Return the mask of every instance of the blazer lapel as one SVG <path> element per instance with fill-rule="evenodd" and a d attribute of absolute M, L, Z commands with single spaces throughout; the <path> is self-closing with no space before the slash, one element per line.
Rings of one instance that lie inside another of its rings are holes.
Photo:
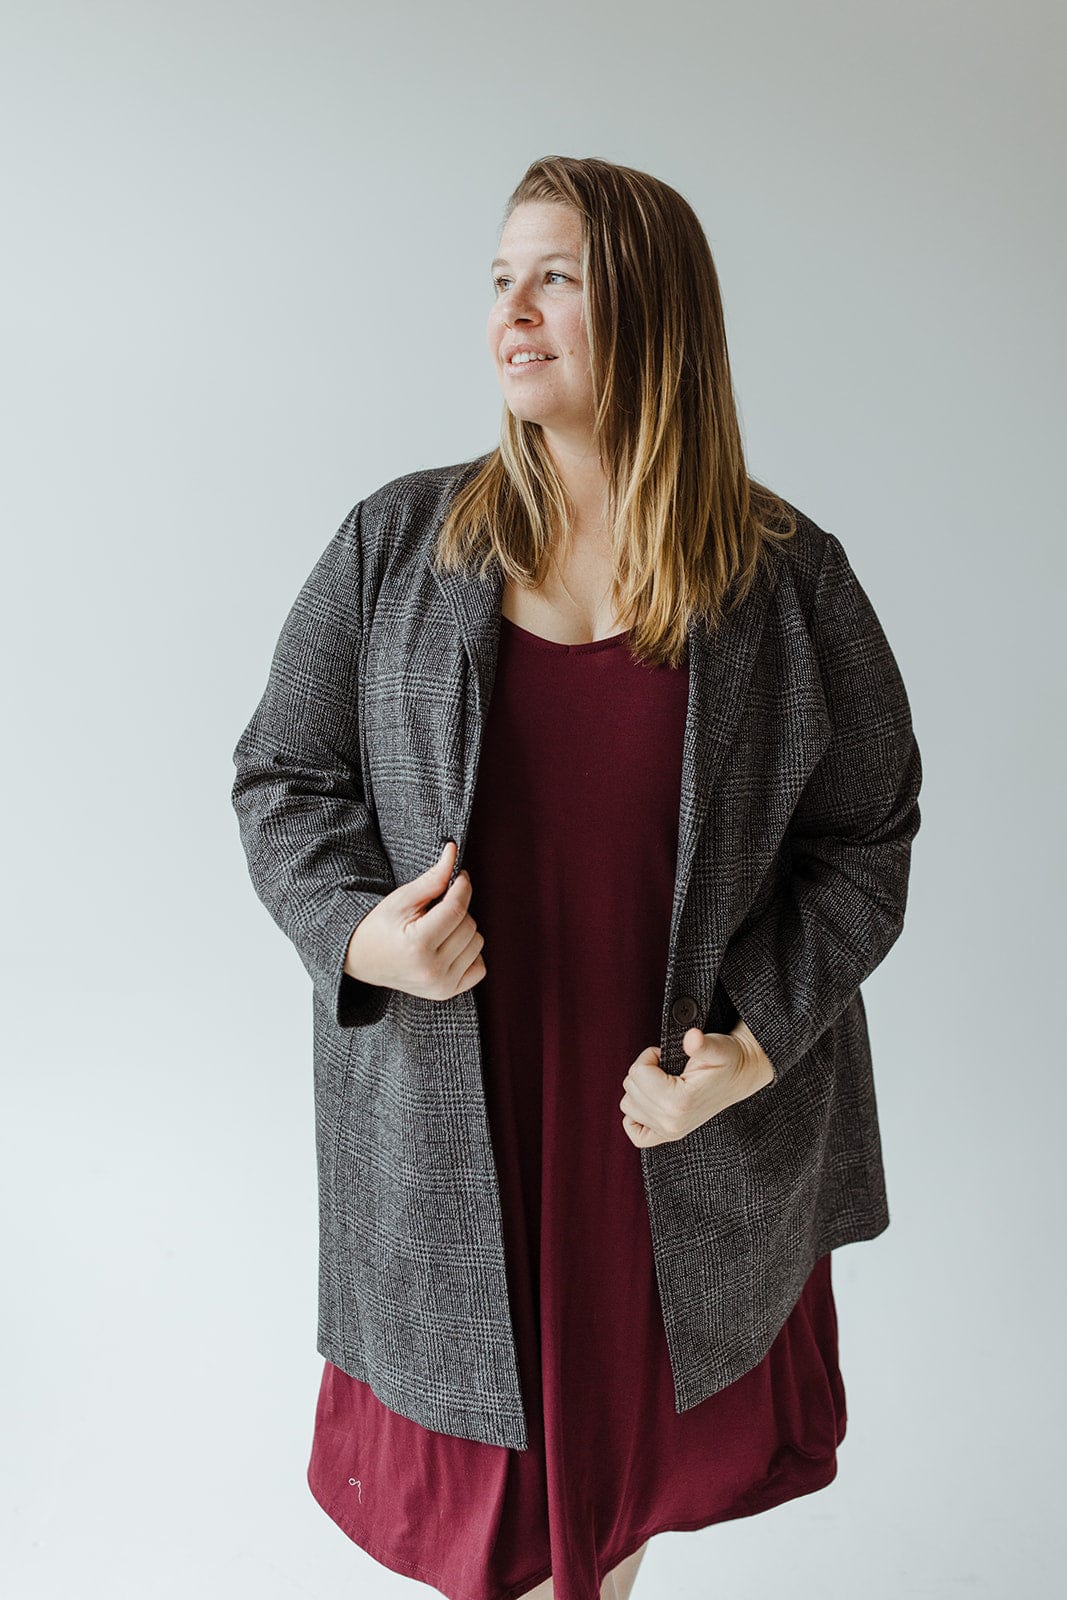
<path fill-rule="evenodd" d="M 746 599 L 727 614 L 713 632 L 700 620 L 691 621 L 688 632 L 689 683 L 683 748 L 677 862 L 670 935 L 672 963 L 681 912 L 710 795 L 741 716 L 765 622 L 773 582 L 762 562 Z M 465 709 L 464 748 L 455 754 L 465 764 L 464 813 L 454 873 L 460 868 L 485 725 L 497 665 L 503 574 L 494 562 L 483 578 L 473 571 L 437 571 L 428 550 L 425 560 L 450 606 L 470 664 L 473 692 L 462 696 Z"/>
<path fill-rule="evenodd" d="M 484 579 L 473 572 L 448 569 L 439 570 L 433 565 L 432 552 L 427 550 L 425 561 L 450 606 L 471 667 L 474 693 L 464 696 L 467 712 L 467 726 L 462 730 L 466 749 L 456 754 L 465 758 L 467 769 L 467 811 L 473 796 L 473 778 L 480 750 L 496 670 L 504 576 L 494 562 Z"/>
<path fill-rule="evenodd" d="M 680 914 L 712 790 L 741 718 L 765 622 L 772 583 L 762 563 L 747 597 L 712 630 L 702 620 L 691 621 L 688 631 L 689 677 L 687 712 L 683 744 L 678 851 L 670 939 L 672 963 Z"/>

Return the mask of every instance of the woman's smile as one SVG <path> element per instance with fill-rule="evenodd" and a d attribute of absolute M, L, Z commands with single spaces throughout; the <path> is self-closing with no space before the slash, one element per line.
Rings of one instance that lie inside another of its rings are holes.
<path fill-rule="evenodd" d="M 546 367 L 557 358 L 549 357 L 542 359 L 536 357 L 528 360 L 521 360 L 517 362 L 510 360 L 503 363 L 506 370 L 511 373 L 525 373 L 532 369 L 540 369 Z"/>

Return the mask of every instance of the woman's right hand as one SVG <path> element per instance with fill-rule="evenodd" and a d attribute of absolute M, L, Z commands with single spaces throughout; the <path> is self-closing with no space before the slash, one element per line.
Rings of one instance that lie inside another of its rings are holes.
<path fill-rule="evenodd" d="M 449 839 L 436 863 L 424 873 L 386 895 L 358 922 L 348 946 L 343 970 L 357 980 L 434 1000 L 445 1000 L 472 987 L 487 974 L 480 952 L 485 942 L 468 910 L 473 885 L 464 868 L 445 892 L 458 846 Z"/>

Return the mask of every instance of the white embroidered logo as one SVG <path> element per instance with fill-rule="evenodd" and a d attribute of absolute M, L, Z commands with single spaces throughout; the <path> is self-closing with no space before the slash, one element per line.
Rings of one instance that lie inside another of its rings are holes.
<path fill-rule="evenodd" d="M 361 1484 L 361 1480 L 353 1478 L 348 1480 L 350 1486 L 355 1486 L 359 1491 L 359 1498 L 360 1504 L 362 1499 Z"/>

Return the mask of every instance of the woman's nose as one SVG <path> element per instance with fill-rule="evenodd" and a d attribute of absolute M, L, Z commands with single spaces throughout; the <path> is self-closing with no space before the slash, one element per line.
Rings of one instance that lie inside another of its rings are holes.
<path fill-rule="evenodd" d="M 525 297 L 515 289 L 511 289 L 507 302 L 503 309 L 504 320 L 509 327 L 518 321 L 526 322 L 539 320 L 536 306 L 531 297 Z"/>

